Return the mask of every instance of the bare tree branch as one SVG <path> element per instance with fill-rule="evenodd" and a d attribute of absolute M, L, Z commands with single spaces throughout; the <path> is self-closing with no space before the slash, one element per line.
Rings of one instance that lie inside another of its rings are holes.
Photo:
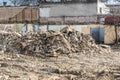
<path fill-rule="evenodd" d="M 26 6 L 35 5 L 39 5 L 39 4 L 41 0 L 10 0 L 13 5 L 16 6 Z"/>

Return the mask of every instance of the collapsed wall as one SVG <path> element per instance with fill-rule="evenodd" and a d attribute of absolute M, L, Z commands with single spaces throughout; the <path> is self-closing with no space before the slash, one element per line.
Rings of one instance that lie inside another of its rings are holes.
<path fill-rule="evenodd" d="M 66 27 L 64 28 L 59 32 L 53 31 L 52 30 L 48 31 L 29 32 L 24 34 L 22 34 L 14 32 L 1 32 L 0 35 L 1 45 L 4 45 L 4 50 L 7 52 L 17 53 L 28 54 L 40 54 L 53 56 L 57 54 L 65 54 L 81 52 L 85 53 L 94 52 L 100 53 L 98 52 L 103 51 L 100 46 L 99 48 L 98 45 L 96 45 L 93 39 L 90 35 L 86 35 L 69 27 Z"/>

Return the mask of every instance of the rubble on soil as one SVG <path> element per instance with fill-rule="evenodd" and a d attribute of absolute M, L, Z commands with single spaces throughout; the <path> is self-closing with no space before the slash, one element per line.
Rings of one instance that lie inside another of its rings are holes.
<path fill-rule="evenodd" d="M 117 52 L 113 53 L 110 49 L 110 47 L 105 45 L 96 45 L 94 41 L 90 35 L 86 35 L 68 27 L 63 28 L 60 32 L 52 31 L 45 31 L 31 32 L 23 34 L 18 33 L 14 32 L 1 32 L 0 35 L 0 45 L 1 43 L 0 49 L 11 53 L 23 53 L 21 54 L 10 54 L 0 53 L 0 80 L 2 79 L 11 80 L 120 80 L 120 56 L 119 52 Z M 57 56 L 57 59 L 56 57 L 46 58 L 42 59 L 44 58 L 34 56 L 22 55 L 23 54 L 41 54 L 47 56 Z M 63 55 L 58 55 L 61 54 L 69 54 L 69 56 Z"/>
<path fill-rule="evenodd" d="M 34 54 L 34 53 L 43 54 L 49 56 L 57 56 L 59 54 L 66 54 L 80 52 L 86 53 L 87 52 L 95 52 L 99 53 L 100 51 L 104 51 L 97 45 L 96 45 L 94 41 L 90 35 L 84 35 L 84 34 L 69 27 L 67 27 L 63 28 L 60 32 L 52 31 L 53 30 L 47 31 L 30 32 L 23 34 L 22 34 L 14 32 L 1 32 L 0 34 L 0 38 L 1 42 L 0 40 L 1 45 L 4 45 L 4 50 L 8 52 L 16 53 L 31 54 L 29 53 Z"/>

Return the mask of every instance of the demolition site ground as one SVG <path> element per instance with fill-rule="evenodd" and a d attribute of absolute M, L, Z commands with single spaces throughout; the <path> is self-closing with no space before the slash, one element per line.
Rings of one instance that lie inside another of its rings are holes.
<path fill-rule="evenodd" d="M 0 63 L 0 80 L 120 80 L 120 58 L 119 47 L 113 46 L 112 47 L 105 45 L 96 45 L 94 41 L 90 35 L 85 35 L 75 30 L 68 27 L 67 27 L 58 32 L 53 31 L 49 31 L 43 32 L 43 31 L 28 33 L 22 34 L 14 32 L 8 33 L 9 32 L 4 32 L 0 33 L 1 42 Z"/>

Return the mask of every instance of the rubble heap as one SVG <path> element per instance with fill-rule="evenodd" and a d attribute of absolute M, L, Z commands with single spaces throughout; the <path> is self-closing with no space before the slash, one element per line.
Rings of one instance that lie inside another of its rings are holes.
<path fill-rule="evenodd" d="M 71 48 L 73 52 L 89 51 L 94 50 L 92 49 L 96 50 L 98 47 L 95 43 L 95 42 L 91 36 L 90 35 L 86 35 L 82 33 L 80 33 L 80 32 L 68 27 L 66 27 L 62 29 L 61 32 L 70 44 Z"/>
<path fill-rule="evenodd" d="M 24 34 L 20 34 L 15 32 L 7 33 L 0 33 L 1 43 L 4 42 L 4 44 L 2 45 L 4 45 L 7 52 L 20 53 L 29 54 L 27 53 L 32 54 L 30 53 L 34 54 L 36 53 L 40 54 L 49 55 L 62 54 L 66 54 L 80 52 L 84 52 L 85 54 L 86 50 L 88 52 L 93 51 L 97 51 L 97 53 L 100 49 L 95 43 L 91 36 L 89 35 L 85 35 L 82 33 L 80 33 L 80 32 L 70 28 L 71 27 L 67 27 L 63 28 L 60 32 L 52 31 L 53 30 L 47 31 L 30 32 Z"/>

